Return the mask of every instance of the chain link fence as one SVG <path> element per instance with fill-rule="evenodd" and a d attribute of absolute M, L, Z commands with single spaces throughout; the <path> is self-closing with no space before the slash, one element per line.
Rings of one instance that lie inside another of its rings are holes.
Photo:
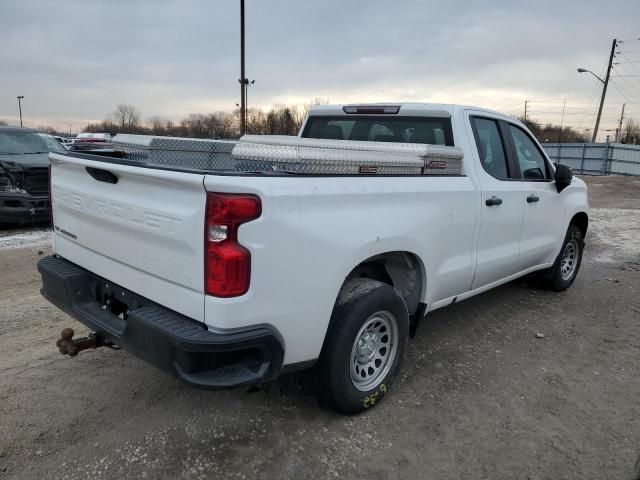
<path fill-rule="evenodd" d="M 577 174 L 600 175 L 640 175 L 640 145 L 630 145 L 615 143 L 544 143 L 543 146 L 551 161 L 567 165 Z"/>

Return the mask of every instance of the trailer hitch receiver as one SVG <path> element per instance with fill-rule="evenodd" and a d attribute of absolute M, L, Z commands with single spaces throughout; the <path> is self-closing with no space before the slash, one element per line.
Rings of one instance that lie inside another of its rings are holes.
<path fill-rule="evenodd" d="M 73 357 L 77 355 L 80 351 L 88 349 L 95 349 L 101 347 L 107 347 L 118 351 L 120 348 L 96 333 L 92 333 L 87 336 L 74 339 L 73 337 L 75 333 L 73 329 L 69 328 L 66 328 L 61 331 L 60 338 L 55 342 L 61 354 Z"/>

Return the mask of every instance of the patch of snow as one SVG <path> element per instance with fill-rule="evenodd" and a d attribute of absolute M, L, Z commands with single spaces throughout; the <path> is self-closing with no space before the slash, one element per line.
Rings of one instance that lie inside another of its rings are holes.
<path fill-rule="evenodd" d="M 594 243 L 595 250 L 589 255 L 591 259 L 600 262 L 637 261 L 640 257 L 640 210 L 632 209 L 597 208 L 591 210 L 591 216 L 589 220 L 589 228 L 587 234 L 587 244 Z"/>
<path fill-rule="evenodd" d="M 46 247 L 51 245 L 52 233 L 49 229 L 40 229 L 38 230 L 28 231 L 16 233 L 12 232 L 6 235 L 2 234 L 5 232 L 0 232 L 0 250 L 4 250 L 37 247 Z"/>

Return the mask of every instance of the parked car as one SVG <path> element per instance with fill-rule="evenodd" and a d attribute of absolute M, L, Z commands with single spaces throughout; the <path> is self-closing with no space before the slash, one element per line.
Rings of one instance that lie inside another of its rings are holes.
<path fill-rule="evenodd" d="M 73 142 L 73 138 L 60 136 L 59 135 L 55 135 L 53 137 L 66 149 L 70 148 Z"/>
<path fill-rule="evenodd" d="M 60 152 L 65 149 L 50 135 L 38 130 L 19 127 L 0 127 L 0 224 L 21 224 L 45 222 L 49 222 L 49 189 L 48 176 L 49 162 L 48 155 L 50 151 Z"/>
<path fill-rule="evenodd" d="M 74 355 L 83 348 L 116 345 L 198 387 L 223 388 L 272 380 L 283 372 L 315 366 L 321 397 L 342 412 L 359 412 L 380 402 L 389 392 L 401 367 L 409 337 L 427 313 L 453 304 L 535 271 L 550 290 L 564 290 L 574 282 L 580 267 L 589 214 L 586 185 L 564 165 L 553 166 L 531 132 L 518 120 L 489 110 L 455 105 L 370 105 L 321 106 L 312 109 L 298 137 L 244 136 L 238 143 L 126 135 L 113 141 L 129 149 L 130 161 L 86 154 L 51 153 L 55 255 L 39 261 L 44 297 L 93 330 L 92 337 L 73 340 L 73 330 L 66 330 L 57 343 L 62 352 Z"/>
<path fill-rule="evenodd" d="M 82 151 L 100 149 L 111 148 L 111 134 L 107 133 L 79 133 L 73 140 L 71 146 L 71 150 L 84 150 Z"/>

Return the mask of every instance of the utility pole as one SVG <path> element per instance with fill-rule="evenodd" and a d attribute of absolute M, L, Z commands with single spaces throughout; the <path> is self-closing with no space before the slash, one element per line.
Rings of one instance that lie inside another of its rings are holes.
<path fill-rule="evenodd" d="M 244 0 L 240 0 L 240 16 L 241 50 L 240 54 L 241 70 L 241 77 L 239 81 L 241 86 L 240 116 L 240 134 L 241 136 L 245 134 L 246 126 L 246 106 L 245 102 L 246 98 L 246 85 L 247 81 L 245 77 L 245 10 L 244 6 L 245 4 Z"/>
<path fill-rule="evenodd" d="M 562 136 L 563 130 L 563 125 L 565 112 L 566 104 L 566 99 L 564 99 L 563 103 L 561 120 L 560 129 L 558 139 L 558 143 L 561 143 Z"/>
<path fill-rule="evenodd" d="M 17 96 L 18 103 L 19 107 L 19 113 L 20 125 L 22 128 L 23 124 L 22 117 L 21 104 L 21 100 L 25 98 L 24 97 L 23 94 L 22 96 Z"/>
<path fill-rule="evenodd" d="M 617 45 L 617 39 L 614 39 L 612 43 L 611 51 L 609 60 L 607 70 L 606 76 L 604 82 L 601 99 L 598 112 L 593 134 L 592 139 L 592 143 L 595 143 L 598 132 L 599 125 L 601 118 L 603 107 L 607 89 L 611 71 L 613 59 L 615 54 L 615 49 Z"/>
<path fill-rule="evenodd" d="M 529 101 L 527 100 L 525 100 L 524 105 L 524 122 L 528 121 L 527 120 L 527 106 Z"/>
<path fill-rule="evenodd" d="M 616 142 L 620 142 L 622 139 L 622 128 L 624 117 L 624 113 L 626 104 L 623 104 L 618 127 L 616 137 Z"/>

